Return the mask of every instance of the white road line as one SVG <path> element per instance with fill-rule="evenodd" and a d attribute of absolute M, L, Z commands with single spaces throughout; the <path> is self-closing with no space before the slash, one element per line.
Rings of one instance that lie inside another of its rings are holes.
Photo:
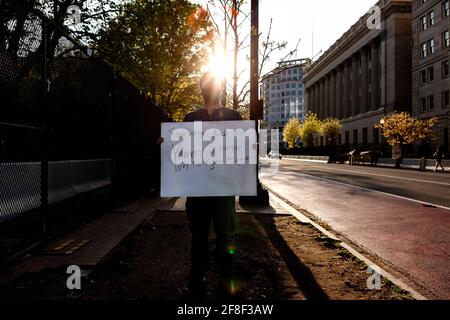
<path fill-rule="evenodd" d="M 311 177 L 317 179 L 343 185 L 360 189 L 367 191 L 370 191 L 394 197 L 405 200 L 411 201 L 422 204 L 432 206 L 446 210 L 450 211 L 450 207 L 447 207 L 431 203 L 418 200 L 401 196 L 385 192 L 367 188 L 342 182 L 329 179 L 321 177 L 319 177 L 309 174 L 301 173 L 291 170 L 285 168 L 280 171 L 285 170 L 289 171 L 290 174 L 292 174 Z"/>
<path fill-rule="evenodd" d="M 330 168 L 326 168 L 323 166 L 309 166 L 312 167 L 319 168 L 327 170 L 336 171 L 348 172 L 353 173 L 360 173 L 358 174 L 377 176 L 390 178 L 397 179 L 406 180 L 410 181 L 427 183 L 434 184 L 449 186 L 450 186 L 450 183 L 432 181 L 419 179 L 401 177 L 397 176 L 393 176 L 380 174 L 373 173 L 360 171 L 350 170 L 340 169 Z M 287 159 L 290 160 L 292 159 Z"/>

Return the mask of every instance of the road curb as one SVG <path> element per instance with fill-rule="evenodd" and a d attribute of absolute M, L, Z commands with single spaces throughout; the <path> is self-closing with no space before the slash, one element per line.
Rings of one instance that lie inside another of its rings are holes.
<path fill-rule="evenodd" d="M 379 274 L 410 294 L 414 299 L 419 300 L 428 300 L 428 299 L 406 284 L 394 276 L 360 253 L 355 249 L 348 244 L 342 241 L 341 239 L 331 232 L 327 230 L 309 218 L 293 207 L 284 199 L 279 195 L 272 191 L 271 189 L 264 185 L 265 188 L 269 190 L 269 195 L 284 208 L 293 216 L 303 223 L 307 223 L 312 225 L 316 229 L 322 233 L 327 237 L 333 240 L 338 241 L 341 247 L 345 249 L 356 258 L 362 261 L 368 265 L 372 270 L 376 270 Z"/>

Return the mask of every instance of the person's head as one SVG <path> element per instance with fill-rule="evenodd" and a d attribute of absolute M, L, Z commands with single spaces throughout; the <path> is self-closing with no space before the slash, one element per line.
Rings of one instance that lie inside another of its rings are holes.
<path fill-rule="evenodd" d="M 222 95 L 223 87 L 223 80 L 218 77 L 212 72 L 207 72 L 202 75 L 200 82 L 200 87 L 203 98 L 206 104 L 221 104 Z"/>

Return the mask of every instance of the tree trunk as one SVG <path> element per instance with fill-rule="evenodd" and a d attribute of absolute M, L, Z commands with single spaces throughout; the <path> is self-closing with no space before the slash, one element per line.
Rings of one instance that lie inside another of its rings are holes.
<path fill-rule="evenodd" d="M 237 14 L 239 9 L 238 6 L 237 0 L 233 0 L 232 21 L 232 27 L 234 35 L 234 41 L 233 64 L 233 109 L 236 110 L 238 109 L 238 95 L 237 91 L 238 81 L 238 71 L 237 64 L 239 49 L 239 37 L 237 19 L 238 14 Z"/>
<path fill-rule="evenodd" d="M 395 168 L 400 168 L 400 166 L 402 158 L 402 144 L 398 143 L 392 146 L 392 159 L 395 160 Z"/>

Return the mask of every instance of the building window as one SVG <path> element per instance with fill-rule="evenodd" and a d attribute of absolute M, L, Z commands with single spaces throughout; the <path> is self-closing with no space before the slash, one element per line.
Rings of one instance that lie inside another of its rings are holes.
<path fill-rule="evenodd" d="M 379 142 L 379 130 L 378 128 L 374 128 L 373 131 L 373 142 L 374 144 L 378 144 Z"/>
<path fill-rule="evenodd" d="M 349 131 L 345 131 L 345 144 L 347 144 L 348 146 L 349 142 Z"/>
<path fill-rule="evenodd" d="M 427 29 L 427 18 L 428 17 L 424 16 L 420 19 L 421 21 L 421 30 L 424 31 Z"/>
<path fill-rule="evenodd" d="M 428 23 L 429 26 L 433 26 L 435 21 L 434 16 L 434 11 L 431 11 L 427 13 L 427 17 Z"/>
<path fill-rule="evenodd" d="M 427 103 L 428 111 L 430 111 L 434 109 L 434 95 L 430 95 L 428 96 L 427 97 Z"/>
<path fill-rule="evenodd" d="M 368 143 L 368 128 L 366 127 L 364 128 L 363 129 L 363 135 L 362 139 L 363 139 L 362 141 L 363 145 L 367 145 Z"/>
<path fill-rule="evenodd" d="M 428 48 L 428 52 L 430 55 L 434 54 L 435 50 L 435 43 L 434 39 L 429 39 L 431 40 L 428 40 L 427 44 Z"/>
<path fill-rule="evenodd" d="M 421 112 L 423 113 L 427 111 L 427 102 L 426 98 L 421 98 L 420 101 L 421 108 Z"/>
<path fill-rule="evenodd" d="M 432 83 L 434 80 L 434 67 L 432 66 L 420 71 L 420 84 L 423 86 Z"/>
<path fill-rule="evenodd" d="M 445 48 L 449 47 L 450 46 L 449 31 L 450 30 L 446 30 L 446 31 L 442 33 L 442 47 Z"/>
<path fill-rule="evenodd" d="M 442 7 L 442 12 L 444 17 L 448 17 L 449 15 L 449 0 L 447 0 L 443 2 Z"/>
<path fill-rule="evenodd" d="M 420 83 L 422 86 L 427 84 L 427 74 L 426 70 L 422 70 L 421 72 L 420 70 Z"/>
<path fill-rule="evenodd" d="M 427 43 L 422 43 L 421 46 L 421 57 L 423 58 L 427 57 L 427 52 L 428 54 L 427 47 Z"/>
<path fill-rule="evenodd" d="M 427 77 L 428 83 L 429 83 L 433 82 L 434 78 L 434 67 L 432 66 L 427 68 Z"/>
<path fill-rule="evenodd" d="M 353 131 L 353 144 L 355 147 L 358 143 L 358 131 L 359 130 L 355 129 Z"/>
<path fill-rule="evenodd" d="M 441 97 L 442 103 L 442 107 L 445 108 L 449 107 L 449 90 L 445 91 L 443 91 L 442 94 L 442 99 Z"/>
<path fill-rule="evenodd" d="M 442 78 L 445 79 L 443 78 L 448 78 L 449 76 L 449 60 L 446 60 L 442 62 Z"/>

